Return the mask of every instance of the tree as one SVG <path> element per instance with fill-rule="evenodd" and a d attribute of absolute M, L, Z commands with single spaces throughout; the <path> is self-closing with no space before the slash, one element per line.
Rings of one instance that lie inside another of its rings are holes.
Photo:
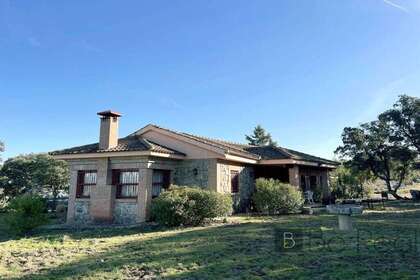
<path fill-rule="evenodd" d="M 369 171 L 361 171 L 354 168 L 349 164 L 342 164 L 330 174 L 331 182 L 331 189 L 335 194 L 336 198 L 359 198 L 367 196 L 370 194 L 369 189 L 367 187 L 366 183 L 372 179 L 371 172 Z"/>
<path fill-rule="evenodd" d="M 50 156 L 45 154 L 31 154 L 29 155 L 24 155 L 6 160 L 0 171 L 0 175 L 3 179 L 1 180 L 0 185 L 4 190 L 2 195 L 7 197 L 12 198 L 25 193 L 38 193 L 45 191 L 52 194 L 54 205 L 60 190 L 68 190 L 68 185 L 69 171 L 65 162 L 57 160 Z"/>
<path fill-rule="evenodd" d="M 267 146 L 265 145 L 273 146 L 277 146 L 277 142 L 273 141 L 270 133 L 267 133 L 264 128 L 263 129 L 261 125 L 257 125 L 254 129 L 253 134 L 251 135 L 245 135 L 247 140 L 250 145 L 259 146 Z"/>
<path fill-rule="evenodd" d="M 388 110 L 380 115 L 379 119 L 384 122 L 388 122 L 392 130 L 391 130 L 394 141 L 403 141 L 415 148 L 419 153 L 420 149 L 420 98 L 407 96 L 408 95 L 401 95 L 398 101 L 394 105 L 392 109 Z"/>
<path fill-rule="evenodd" d="M 342 134 L 342 139 L 343 145 L 337 148 L 336 153 L 342 159 L 346 160 L 348 165 L 360 171 L 370 171 L 376 177 L 385 182 L 389 193 L 398 199 L 403 199 L 396 193 L 411 170 L 411 167 L 416 157 L 416 152 L 409 148 L 406 143 L 396 140 L 393 136 L 392 129 L 388 123 L 380 120 L 364 124 L 356 128 L 346 127 Z"/>
<path fill-rule="evenodd" d="M 37 156 L 36 163 L 36 167 L 33 174 L 36 184 L 41 188 L 50 191 L 52 195 L 53 199 L 53 209 L 55 209 L 57 197 L 61 191 L 67 191 L 69 186 L 69 172 L 67 164 L 65 161 L 57 160 L 50 156 L 45 154 L 41 154 Z"/>
<path fill-rule="evenodd" d="M 35 188 L 35 183 L 33 175 L 33 171 L 35 167 L 35 155 L 31 155 L 19 156 L 6 160 L 3 165 L 0 171 L 0 177 L 1 179 L 0 186 L 3 190 L 2 196 L 10 198 L 15 197 L 21 194 L 33 191 Z"/>
<path fill-rule="evenodd" d="M 0 142 L 0 153 L 3 152 L 4 152 L 4 144 L 1 140 Z M 0 164 L 2 162 L 1 153 L 0 155 Z"/>

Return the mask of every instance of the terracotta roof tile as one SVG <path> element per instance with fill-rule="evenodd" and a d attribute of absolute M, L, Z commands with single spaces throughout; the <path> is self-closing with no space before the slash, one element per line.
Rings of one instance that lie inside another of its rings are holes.
<path fill-rule="evenodd" d="M 126 136 L 128 137 L 118 139 L 118 144 L 116 147 L 104 150 L 99 150 L 99 143 L 90 144 L 71 148 L 62 150 L 54 151 L 49 154 L 53 155 L 73 154 L 90 153 L 115 152 L 138 151 L 150 151 L 164 153 L 169 154 L 182 155 L 186 155 L 180 152 L 147 140 L 137 136 Z"/>
<path fill-rule="evenodd" d="M 151 125 L 157 128 L 181 135 L 200 142 L 206 144 L 227 150 L 232 154 L 242 155 L 248 157 L 255 159 L 291 159 L 307 161 L 325 164 L 338 165 L 338 163 L 334 161 L 329 160 L 307 154 L 282 147 L 262 146 L 254 146 L 245 144 L 237 143 L 216 139 L 194 135 L 187 133 L 179 132 L 169 129 L 161 127 L 156 125 Z"/>
<path fill-rule="evenodd" d="M 223 150 L 227 153 L 257 160 L 293 159 L 332 165 L 338 165 L 337 162 L 281 147 L 265 146 L 255 146 L 244 144 L 236 143 L 215 139 L 194 135 L 187 133 L 179 132 L 155 125 L 150 125 L 156 128 L 164 130 L 210 146 L 218 148 Z M 185 156 L 185 154 L 145 139 L 138 135 L 135 132 L 126 137 L 119 139 L 119 142 L 117 146 L 111 149 L 103 150 L 99 150 L 99 144 L 97 143 L 51 152 L 52 155 L 90 153 L 111 152 L 134 151 L 152 151 L 170 154 L 183 155 Z"/>

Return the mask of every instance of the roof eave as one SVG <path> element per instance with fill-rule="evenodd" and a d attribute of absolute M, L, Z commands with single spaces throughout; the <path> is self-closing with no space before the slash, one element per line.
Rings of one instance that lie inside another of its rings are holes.
<path fill-rule="evenodd" d="M 51 154 L 55 159 L 64 160 L 69 160 L 84 159 L 93 158 L 116 157 L 124 157 L 145 156 L 149 156 L 166 158 L 175 159 L 185 159 L 184 155 L 166 153 L 151 151 L 116 151 L 112 152 L 102 152 L 84 153 L 62 154 Z"/>
<path fill-rule="evenodd" d="M 268 159 L 270 160 L 264 159 L 266 160 L 261 160 L 257 163 L 263 165 L 270 165 L 289 164 L 300 165 L 318 167 L 328 168 L 333 169 L 337 168 L 337 165 L 323 163 L 317 162 L 308 161 L 292 159 Z"/>

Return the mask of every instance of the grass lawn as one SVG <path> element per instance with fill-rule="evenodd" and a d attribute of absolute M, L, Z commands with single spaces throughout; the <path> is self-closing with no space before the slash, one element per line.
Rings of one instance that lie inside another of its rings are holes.
<path fill-rule="evenodd" d="M 180 279 L 369 279 L 417 279 L 420 268 L 420 237 L 415 239 L 415 232 L 420 230 L 420 204 L 391 202 L 385 208 L 367 212 L 356 218 L 355 227 L 359 230 L 351 233 L 342 233 L 335 230 L 337 218 L 326 214 L 310 216 L 298 215 L 274 217 L 232 217 L 227 224 L 218 224 L 204 227 L 163 230 L 139 228 L 125 229 L 108 229 L 81 231 L 41 232 L 32 237 L 20 239 L 6 235 L 0 221 L 0 279 L 152 279 L 157 278 Z M 302 248 L 286 252 L 276 246 L 275 228 L 312 232 L 316 236 Z M 318 238 L 321 232 L 326 243 L 322 244 Z"/>

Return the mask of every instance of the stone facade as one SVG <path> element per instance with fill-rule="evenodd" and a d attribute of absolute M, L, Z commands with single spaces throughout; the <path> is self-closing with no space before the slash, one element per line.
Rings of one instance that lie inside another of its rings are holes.
<path fill-rule="evenodd" d="M 217 159 L 198 159 L 182 160 L 160 159 L 152 157 L 124 158 L 78 160 L 70 163 L 71 172 L 68 223 L 83 224 L 105 221 L 109 223 L 128 224 L 147 221 L 149 217 L 151 208 L 153 171 L 155 169 L 171 171 L 171 183 L 184 186 L 196 186 L 221 193 L 231 194 L 231 170 L 239 173 L 239 193 L 232 194 L 233 204 L 235 212 L 247 212 L 250 207 L 252 194 L 255 189 L 255 171 L 253 165 Z M 137 169 L 139 174 L 138 197 L 125 199 L 116 199 L 115 188 L 111 183 L 110 175 L 114 169 Z M 325 169 L 317 168 L 302 168 L 294 165 L 289 171 L 289 177 L 294 185 L 299 186 L 301 176 L 317 175 L 319 185 L 323 188 L 323 197 L 329 196 L 328 179 L 328 174 Z M 96 186 L 92 186 L 90 198 L 76 198 L 77 173 L 80 170 L 97 170 L 98 177 Z"/>
<path fill-rule="evenodd" d="M 229 166 L 228 164 L 218 163 L 218 174 L 219 178 L 218 191 L 224 193 L 230 193 L 231 191 L 231 186 L 230 171 Z"/>
<path fill-rule="evenodd" d="M 132 224 L 137 222 L 138 216 L 138 203 L 136 202 L 116 202 L 115 204 L 113 213 L 114 223 L 119 224 Z"/>
<path fill-rule="evenodd" d="M 214 189 L 216 182 L 214 176 L 216 176 L 215 171 L 216 164 L 216 160 L 212 159 L 204 159 L 202 160 L 196 159 L 192 160 L 186 160 L 179 163 L 175 168 L 173 176 L 173 182 L 175 185 L 186 186 L 198 186 L 205 189 Z"/>
<path fill-rule="evenodd" d="M 92 222 L 92 220 L 90 214 L 90 202 L 88 201 L 76 201 L 74 207 L 74 222 L 77 224 L 88 224 Z"/>
<path fill-rule="evenodd" d="M 237 171 L 239 174 L 239 193 L 233 194 L 232 193 L 233 205 L 235 212 L 245 212 L 250 207 L 250 203 L 251 197 L 255 187 L 254 168 L 251 166 L 245 166 L 224 162 L 219 162 L 217 167 L 218 171 L 218 182 L 217 191 L 223 193 L 231 193 L 231 171 Z"/>
<path fill-rule="evenodd" d="M 234 199 L 234 207 L 235 211 L 240 212 L 245 212 L 250 208 L 251 202 L 251 198 L 255 188 L 254 169 L 251 167 L 243 167 L 240 173 L 239 180 L 239 198 L 237 194 L 235 198 Z"/>
<path fill-rule="evenodd" d="M 100 223 L 127 223 L 142 222 L 147 220 L 148 210 L 151 199 L 151 180 L 153 170 L 149 168 L 153 161 L 146 157 L 140 157 L 122 158 L 114 157 L 116 158 L 80 160 L 69 161 L 70 171 L 71 174 L 67 220 L 68 224 L 77 224 L 89 222 Z M 127 205 L 122 206 L 116 198 L 116 187 L 112 185 L 112 169 L 137 169 L 139 172 L 138 197 L 129 199 L 124 202 L 132 202 Z M 83 170 L 97 170 L 97 184 L 91 187 L 90 198 L 76 198 L 77 176 L 78 172 Z"/>

